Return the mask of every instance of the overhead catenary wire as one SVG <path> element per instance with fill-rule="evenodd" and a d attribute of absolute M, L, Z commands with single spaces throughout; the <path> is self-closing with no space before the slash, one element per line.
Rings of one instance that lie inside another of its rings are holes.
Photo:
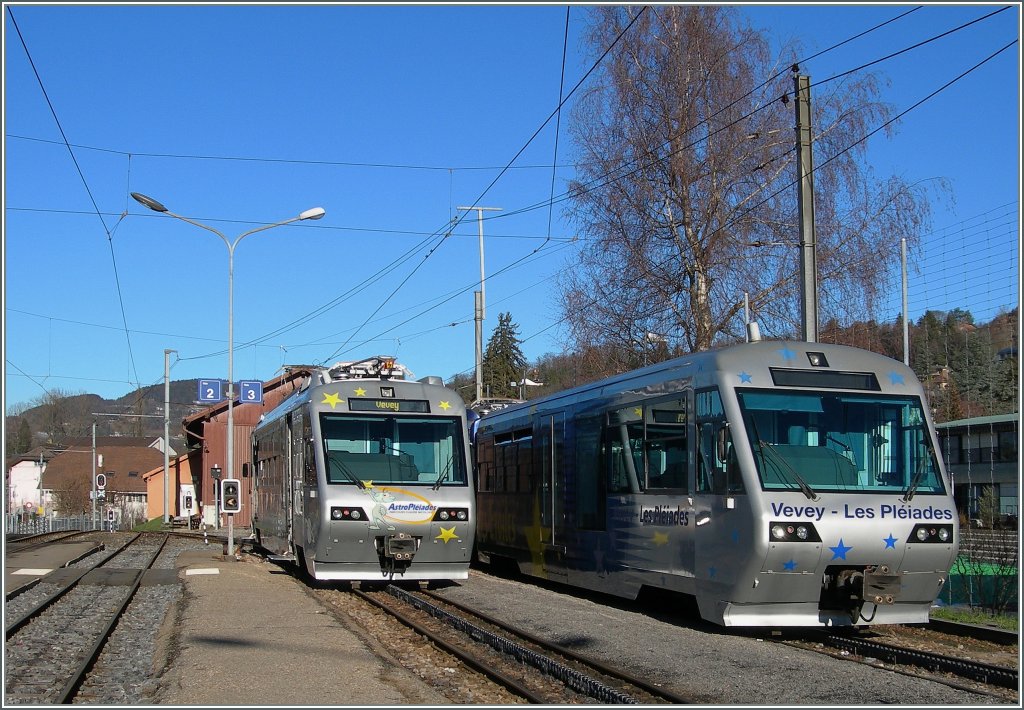
<path fill-rule="evenodd" d="M 554 203 L 551 201 L 549 201 L 548 206 L 549 210 Z M 822 83 L 824 82 L 820 82 L 818 83 Z M 538 167 L 542 167 L 544 166 L 540 166 Z M 917 9 L 919 8 L 914 8 Z M 557 162 L 556 160 L 555 162 Z M 549 165 L 548 167 L 550 167 Z"/>
<path fill-rule="evenodd" d="M 15 18 L 11 6 L 6 6 L 7 11 L 41 92 L 83 185 L 103 228 L 106 235 L 112 264 L 115 285 L 123 323 L 131 370 L 134 375 L 136 384 L 140 381 L 135 363 L 134 354 L 128 328 L 127 317 L 124 306 L 124 298 L 121 287 L 116 258 L 113 246 L 113 232 L 121 220 L 116 223 L 113 229 L 108 228 L 84 173 L 72 148 L 29 49 Z"/>

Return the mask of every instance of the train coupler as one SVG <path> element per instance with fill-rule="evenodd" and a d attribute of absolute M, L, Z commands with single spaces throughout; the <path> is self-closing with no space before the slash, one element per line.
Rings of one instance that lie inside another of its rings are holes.
<path fill-rule="evenodd" d="M 385 556 L 395 559 L 397 561 L 411 561 L 417 550 L 419 545 L 419 540 L 408 534 L 403 532 L 399 532 L 385 537 L 384 552 Z"/>
<path fill-rule="evenodd" d="M 892 573 L 888 565 L 867 566 L 864 571 L 863 584 L 863 594 L 865 601 L 869 601 L 877 605 L 890 605 L 894 603 L 901 586 L 901 579 L 899 575 Z"/>

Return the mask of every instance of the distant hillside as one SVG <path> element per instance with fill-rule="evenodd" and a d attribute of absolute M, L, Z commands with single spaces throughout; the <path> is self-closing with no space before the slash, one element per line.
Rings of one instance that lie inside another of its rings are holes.
<path fill-rule="evenodd" d="M 57 395 L 38 405 L 25 410 L 18 416 L 6 416 L 7 444 L 6 456 L 17 454 L 38 445 L 60 445 L 63 439 L 91 436 L 94 420 L 97 436 L 164 436 L 164 387 L 163 383 L 140 389 L 114 400 L 105 399 L 95 394 Z M 182 419 L 203 409 L 205 405 L 195 404 L 198 389 L 198 379 L 170 381 L 169 430 L 172 448 L 178 453 L 184 452 L 184 437 L 181 430 Z M 26 421 L 32 438 L 31 446 L 25 447 L 23 441 L 19 442 L 18 432 L 22 427 L 22 420 Z"/>

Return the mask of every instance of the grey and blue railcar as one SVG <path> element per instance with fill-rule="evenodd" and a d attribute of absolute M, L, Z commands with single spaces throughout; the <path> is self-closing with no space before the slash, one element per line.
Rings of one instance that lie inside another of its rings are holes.
<path fill-rule="evenodd" d="M 758 341 L 678 358 L 486 415 L 479 420 L 475 443 L 478 483 L 478 556 L 482 562 L 513 562 L 525 574 L 634 599 L 645 586 L 694 596 L 701 617 L 724 626 L 847 626 L 925 622 L 958 553 L 959 521 L 924 394 L 914 372 L 896 360 L 855 348 L 817 343 Z"/>
<path fill-rule="evenodd" d="M 330 368 L 314 368 L 296 392 L 265 416 L 252 433 L 254 472 L 254 528 L 258 543 L 274 557 L 293 560 L 314 579 L 361 581 L 406 580 L 424 582 L 467 578 L 475 532 L 475 505 L 464 401 L 436 377 L 405 380 L 406 368 L 381 355 L 357 362 L 339 363 Z"/>

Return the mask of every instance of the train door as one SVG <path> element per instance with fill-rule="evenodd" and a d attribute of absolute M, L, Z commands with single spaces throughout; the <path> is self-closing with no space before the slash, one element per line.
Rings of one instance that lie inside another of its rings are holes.
<path fill-rule="evenodd" d="M 287 415 L 285 460 L 286 468 L 285 484 L 287 488 L 286 503 L 287 514 L 293 542 L 296 546 L 305 547 L 308 533 L 305 523 L 303 500 L 303 470 L 302 466 L 303 448 L 302 442 L 303 420 L 303 413 L 300 408 Z"/>
<path fill-rule="evenodd" d="M 564 509 L 564 414 L 559 413 L 551 415 L 542 415 L 537 418 L 537 430 L 535 436 L 535 448 L 541 483 L 539 492 L 540 512 L 540 538 L 542 546 L 545 573 L 550 578 L 567 581 Z"/>
<path fill-rule="evenodd" d="M 742 562 L 750 556 L 754 544 L 752 522 L 754 517 L 741 475 L 729 425 L 723 409 L 720 394 L 716 388 L 696 392 L 697 470 L 695 505 L 695 535 L 694 576 L 696 581 L 697 599 L 702 617 L 706 619 L 720 619 L 722 605 L 729 600 L 743 577 Z"/>

